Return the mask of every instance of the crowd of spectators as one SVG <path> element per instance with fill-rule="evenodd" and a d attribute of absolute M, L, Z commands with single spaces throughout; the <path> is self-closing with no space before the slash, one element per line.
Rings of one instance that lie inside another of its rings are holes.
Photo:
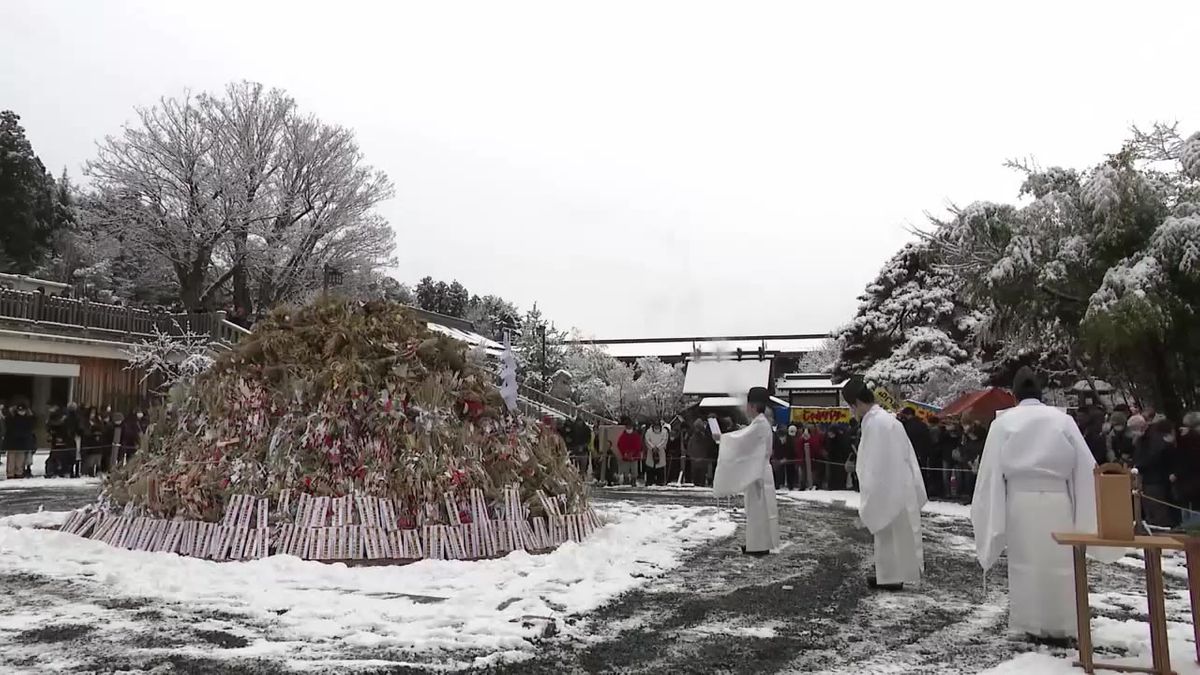
<path fill-rule="evenodd" d="M 39 449 L 38 430 L 43 427 L 48 453 L 44 466 L 44 475 L 49 478 L 92 476 L 108 471 L 113 465 L 126 462 L 135 454 L 148 425 L 147 417 L 141 409 L 126 413 L 114 411 L 111 406 L 80 408 L 75 402 L 64 406 L 50 406 L 44 419 L 40 419 L 25 400 L 18 400 L 9 405 L 0 404 L 0 436 L 6 455 L 6 478 L 31 478 L 35 452 Z"/>

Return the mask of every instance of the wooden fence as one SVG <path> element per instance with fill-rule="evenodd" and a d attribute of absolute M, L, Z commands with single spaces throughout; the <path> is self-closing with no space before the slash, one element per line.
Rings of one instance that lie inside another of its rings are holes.
<path fill-rule="evenodd" d="M 224 311 L 200 313 L 174 314 L 48 295 L 43 293 L 0 288 L 0 319 L 40 325 L 80 330 L 112 339 L 134 341 L 159 333 L 176 335 L 195 334 L 217 341 L 232 343 L 248 332 L 228 321 Z"/>

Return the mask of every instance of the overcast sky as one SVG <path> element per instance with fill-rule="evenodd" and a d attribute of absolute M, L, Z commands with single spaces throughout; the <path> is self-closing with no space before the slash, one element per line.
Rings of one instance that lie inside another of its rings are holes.
<path fill-rule="evenodd" d="M 1130 125 L 1178 119 L 1189 133 L 1200 129 L 1200 91 L 1195 29 L 1200 23 L 1200 2 L 1156 3 L 1038 2 L 946 3 L 558 2 L 206 2 L 5 0 L 0 11 L 0 107 L 18 111 L 36 151 L 51 170 L 78 173 L 99 139 L 133 118 L 133 109 L 185 90 L 217 90 L 230 80 L 248 79 L 287 89 L 306 111 L 356 130 L 366 158 L 393 179 L 398 195 L 381 209 L 397 232 L 398 279 L 460 279 L 472 292 L 495 293 L 526 307 L 536 302 L 556 323 L 600 337 L 826 331 L 850 318 L 863 287 L 927 213 L 981 199 L 1013 200 L 1021 179 L 1001 165 L 1008 158 L 1033 156 L 1043 165 L 1090 166 L 1118 148 Z"/>

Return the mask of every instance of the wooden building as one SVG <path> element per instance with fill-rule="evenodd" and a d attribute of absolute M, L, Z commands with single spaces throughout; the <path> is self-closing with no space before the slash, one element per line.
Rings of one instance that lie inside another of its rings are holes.
<path fill-rule="evenodd" d="M 0 400 L 9 405 L 18 400 L 27 401 L 40 420 L 45 420 L 50 407 L 76 402 L 81 408 L 111 406 L 114 410 L 126 412 L 149 406 L 152 385 L 144 373 L 129 367 L 129 346 L 155 336 L 157 332 L 199 336 L 206 340 L 232 342 L 247 331 L 225 320 L 224 312 L 181 314 L 172 315 L 51 295 L 41 290 L 50 286 L 26 278 L 25 285 L 38 285 L 34 291 L 0 287 Z"/>

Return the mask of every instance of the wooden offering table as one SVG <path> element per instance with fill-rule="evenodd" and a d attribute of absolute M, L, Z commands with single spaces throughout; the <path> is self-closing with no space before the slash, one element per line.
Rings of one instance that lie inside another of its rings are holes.
<path fill-rule="evenodd" d="M 1193 575 L 1193 548 L 1200 556 L 1200 547 L 1191 547 L 1172 536 L 1137 536 L 1131 541 L 1104 539 L 1094 534 L 1054 533 L 1053 537 L 1058 544 L 1072 546 L 1074 555 L 1074 572 L 1079 649 L 1079 660 L 1075 664 L 1089 674 L 1101 669 L 1125 672 L 1142 672 L 1160 675 L 1176 675 L 1171 668 L 1167 639 L 1164 585 L 1161 562 L 1163 550 L 1184 550 L 1188 552 L 1189 585 L 1192 595 L 1193 631 L 1200 625 L 1195 621 L 1197 588 Z M 1145 571 L 1153 667 L 1149 668 L 1098 662 L 1094 660 L 1091 640 L 1086 553 L 1087 547 L 1139 548 L 1144 552 Z M 1197 656 L 1200 661 L 1200 638 L 1197 642 Z"/>

